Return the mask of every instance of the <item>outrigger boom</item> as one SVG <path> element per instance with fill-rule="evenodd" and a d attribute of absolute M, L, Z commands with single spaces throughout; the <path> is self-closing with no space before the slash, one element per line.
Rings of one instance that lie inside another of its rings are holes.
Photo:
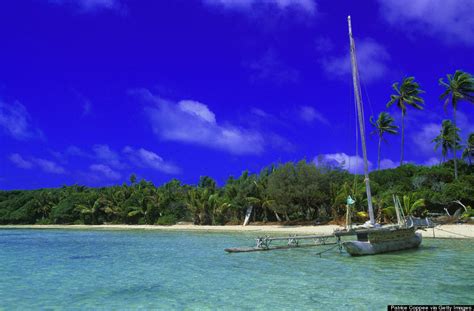
<path fill-rule="evenodd" d="M 310 247 L 326 245 L 331 245 L 340 244 L 340 238 L 334 235 L 307 235 L 301 236 L 293 235 L 295 236 L 281 237 L 271 237 L 267 236 L 255 238 L 257 244 L 253 247 L 231 248 L 226 248 L 225 251 L 229 253 L 247 252 L 264 251 L 274 250 L 295 248 Z M 287 241 L 286 245 L 270 245 L 275 241 Z M 311 242 L 302 243 L 303 241 L 307 241 L 311 239 Z"/>

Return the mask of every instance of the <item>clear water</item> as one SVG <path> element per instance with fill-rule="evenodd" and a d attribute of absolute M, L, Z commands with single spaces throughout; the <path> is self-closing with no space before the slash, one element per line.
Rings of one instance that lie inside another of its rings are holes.
<path fill-rule="evenodd" d="M 240 234 L 140 231 L 98 231 L 0 229 L 0 309 L 149 309 L 182 310 L 282 309 L 291 310 L 323 310 L 336 309 L 385 310 L 387 304 L 472 304 L 474 300 L 474 242 L 470 240 L 440 240 L 425 239 L 419 250 L 364 257 L 350 257 L 335 250 L 323 254 L 322 258 L 316 255 L 320 248 L 311 248 L 235 254 L 226 254 L 223 249 L 230 246 L 251 246 L 253 235 Z"/>

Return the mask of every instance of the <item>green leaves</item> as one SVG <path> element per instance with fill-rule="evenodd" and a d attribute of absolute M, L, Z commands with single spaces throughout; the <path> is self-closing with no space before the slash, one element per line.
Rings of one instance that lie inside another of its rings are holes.
<path fill-rule="evenodd" d="M 424 101 L 419 95 L 425 92 L 420 88 L 420 85 L 416 82 L 414 77 L 407 77 L 402 80 L 401 85 L 397 82 L 392 85 L 392 89 L 396 92 L 390 96 L 390 100 L 387 104 L 387 108 L 395 104 L 402 112 L 404 115 L 408 106 L 411 106 L 416 109 L 422 110 Z"/>
<path fill-rule="evenodd" d="M 375 121 L 372 115 L 370 118 L 370 122 L 373 126 L 375 129 L 370 133 L 376 135 L 377 135 L 381 137 L 386 133 L 393 134 L 397 134 L 398 132 L 398 126 L 394 125 L 394 120 L 392 116 L 390 116 L 390 114 L 386 112 L 381 112 L 378 116 L 377 120 Z"/>
<path fill-rule="evenodd" d="M 442 127 L 439 135 L 432 140 L 435 144 L 435 151 L 441 147 L 442 155 L 444 161 L 449 151 L 454 152 L 454 149 L 460 149 L 460 142 L 461 140 L 459 134 L 460 129 L 454 126 L 454 124 L 449 120 L 444 120 L 442 123 Z"/>
<path fill-rule="evenodd" d="M 469 73 L 465 72 L 461 70 L 456 70 L 455 75 L 448 74 L 446 78 L 447 79 L 446 83 L 443 78 L 439 79 L 439 84 L 446 89 L 444 91 L 440 96 L 440 100 L 445 100 L 445 108 L 450 102 L 455 110 L 458 102 L 462 100 L 469 102 L 474 104 L 474 77 Z"/>

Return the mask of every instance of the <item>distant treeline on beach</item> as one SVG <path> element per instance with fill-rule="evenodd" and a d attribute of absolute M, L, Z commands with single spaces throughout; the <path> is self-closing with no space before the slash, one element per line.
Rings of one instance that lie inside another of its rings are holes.
<path fill-rule="evenodd" d="M 201 177 L 198 185 L 186 185 L 175 179 L 158 187 L 146 180 L 138 181 L 134 173 L 130 177 L 130 181 L 121 185 L 97 188 L 75 185 L 52 189 L 0 191 L 0 224 L 153 224 L 170 225 L 179 222 L 191 222 L 200 225 L 242 224 L 247 211 L 252 207 L 251 222 L 304 222 L 313 223 L 342 222 L 346 212 L 346 201 L 349 195 L 356 201 L 352 211 L 354 221 L 364 221 L 367 217 L 367 200 L 363 176 L 351 174 L 339 166 L 303 161 L 268 166 L 255 175 L 245 171 L 237 178 L 229 177 L 225 185 L 219 187 L 215 180 L 207 176 Z M 372 171 L 370 177 L 375 213 L 379 222 L 389 222 L 394 220 L 393 195 L 399 196 L 406 215 L 424 216 L 430 213 L 453 213 L 461 207 L 457 201 L 465 205 L 462 217 L 467 218 L 474 216 L 471 208 L 474 204 L 474 167 L 463 161 L 458 162 L 458 179 L 453 174 L 454 162 L 450 161 L 431 167 L 408 164 L 392 169 Z"/>

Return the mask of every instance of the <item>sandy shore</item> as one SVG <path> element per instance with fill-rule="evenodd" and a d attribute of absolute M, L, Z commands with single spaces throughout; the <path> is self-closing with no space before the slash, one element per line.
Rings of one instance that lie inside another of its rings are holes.
<path fill-rule="evenodd" d="M 177 231 L 223 232 L 238 232 L 255 233 L 256 235 L 273 234 L 280 234 L 284 235 L 291 234 L 302 235 L 306 234 L 323 235 L 331 235 L 335 229 L 341 228 L 340 226 L 334 225 L 310 226 L 289 226 L 269 225 L 263 226 L 259 225 L 237 226 L 199 226 L 187 224 L 185 225 L 162 226 L 154 225 L 2 225 L 0 228 L 45 229 L 76 229 L 80 230 L 89 229 L 118 230 L 154 230 Z M 424 231 L 420 230 L 424 238 L 474 238 L 474 225 L 466 224 L 454 224 L 450 225 L 443 225 Z"/>

